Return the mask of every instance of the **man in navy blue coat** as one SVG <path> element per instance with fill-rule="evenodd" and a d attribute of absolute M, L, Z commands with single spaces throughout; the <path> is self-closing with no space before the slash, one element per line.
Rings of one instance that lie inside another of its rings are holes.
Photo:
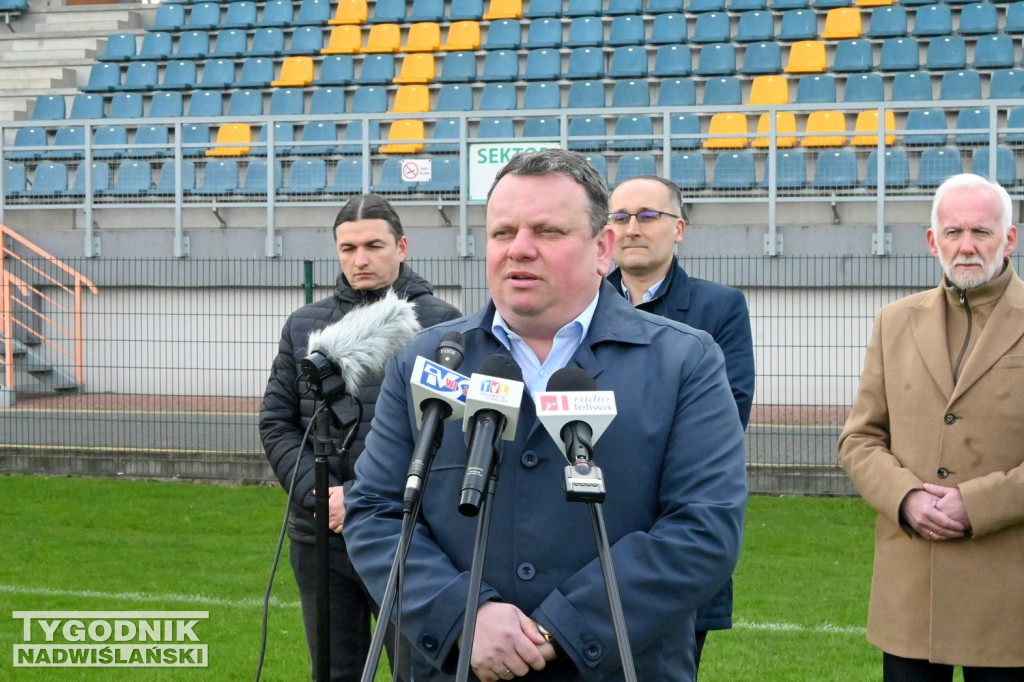
<path fill-rule="evenodd" d="M 751 328 L 746 300 L 740 290 L 689 276 L 676 260 L 676 245 L 682 242 L 685 224 L 682 214 L 682 197 L 680 189 L 673 182 L 657 176 L 639 176 L 618 185 L 611 196 L 609 222 L 616 235 L 614 258 L 618 268 L 608 276 L 609 282 L 637 308 L 707 331 L 720 346 L 724 355 L 729 383 L 745 430 L 748 422 L 754 393 L 755 371 Z M 712 600 L 697 612 L 695 655 L 698 668 L 708 630 L 730 629 L 732 625 L 732 584 L 731 579 Z"/>
<path fill-rule="evenodd" d="M 510 355 L 522 369 L 525 388 L 514 440 L 503 442 L 486 557 L 470 659 L 474 680 L 485 682 L 516 679 L 574 682 L 622 680 L 623 673 L 587 504 L 567 502 L 563 486 L 564 452 L 538 422 L 532 395 L 544 389 L 552 372 L 573 365 L 593 376 L 599 390 L 615 391 L 618 413 L 594 447 L 594 463 L 602 468 L 608 490 L 603 509 L 638 680 L 690 682 L 695 678 L 693 650 L 679 643 L 693 640 L 695 611 L 726 583 L 739 557 L 746 496 L 743 430 L 727 380 L 723 355 L 709 334 L 633 308 L 603 280 L 610 266 L 615 234 L 607 227 L 607 188 L 600 174 L 577 153 L 553 149 L 517 155 L 497 176 L 487 202 L 487 272 L 492 301 L 476 314 L 427 329 L 388 365 L 365 452 L 357 463 L 357 481 L 346 498 L 345 536 L 353 563 L 373 595 L 380 600 L 399 539 L 406 474 L 418 430 L 408 378 L 417 355 L 430 357 L 443 334 L 454 329 L 464 334 L 466 353 L 460 371 L 470 375 L 493 353 Z M 455 679 L 477 521 L 458 512 L 467 452 L 460 421 L 448 422 L 428 478 L 404 572 L 402 630 L 413 645 L 413 677 L 419 682 Z"/>

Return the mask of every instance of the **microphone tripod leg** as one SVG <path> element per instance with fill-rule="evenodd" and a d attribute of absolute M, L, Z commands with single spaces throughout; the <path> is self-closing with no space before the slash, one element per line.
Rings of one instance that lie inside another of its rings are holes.
<path fill-rule="evenodd" d="M 493 474 L 489 477 L 484 497 L 481 501 L 481 512 L 478 516 L 478 520 L 471 567 L 470 580 L 467 596 L 460 650 L 455 678 L 456 682 L 467 682 L 471 666 L 472 650 L 475 632 L 486 549 L 488 541 L 493 498 L 498 477 Z"/>
<path fill-rule="evenodd" d="M 611 556 L 609 541 L 601 504 L 596 502 L 589 502 L 593 524 L 597 541 L 599 556 L 611 612 L 613 624 L 623 670 L 625 682 L 636 682 L 637 680 L 620 597 Z"/>
<path fill-rule="evenodd" d="M 314 468 L 315 514 L 314 522 L 315 548 L 314 558 L 316 606 L 315 658 L 316 682 L 327 682 L 330 678 L 330 601 L 328 577 L 329 573 L 329 484 L 327 454 L 327 448 L 333 447 L 326 415 L 322 412 L 317 415 Z"/>

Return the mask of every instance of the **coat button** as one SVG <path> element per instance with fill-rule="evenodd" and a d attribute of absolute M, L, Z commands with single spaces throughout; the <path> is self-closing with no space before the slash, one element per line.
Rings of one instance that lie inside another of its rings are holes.
<path fill-rule="evenodd" d="M 532 451 L 525 451 L 521 456 L 521 465 L 526 468 L 530 468 L 535 467 L 539 463 L 539 459 L 536 454 Z"/>
<path fill-rule="evenodd" d="M 425 635 L 421 640 L 421 644 L 423 649 L 429 652 L 437 651 L 438 647 L 438 643 L 435 637 L 431 635 Z"/>
<path fill-rule="evenodd" d="M 942 467 L 937 470 L 937 474 L 940 479 L 945 479 L 949 476 L 949 471 L 944 467 Z"/>
<path fill-rule="evenodd" d="M 587 659 L 594 661 L 600 658 L 603 652 L 603 648 L 600 643 L 594 642 L 589 642 L 585 644 L 584 650 L 584 654 Z"/>
<path fill-rule="evenodd" d="M 954 424 L 956 420 L 956 416 L 951 413 L 945 415 L 944 420 L 947 425 L 949 425 Z"/>
<path fill-rule="evenodd" d="M 517 574 L 522 580 L 527 581 L 531 580 L 535 577 L 536 573 L 534 565 L 528 562 L 520 565 L 517 569 Z"/>

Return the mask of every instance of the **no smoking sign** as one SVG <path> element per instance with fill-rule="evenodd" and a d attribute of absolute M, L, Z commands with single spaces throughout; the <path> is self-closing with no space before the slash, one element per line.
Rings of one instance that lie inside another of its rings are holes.
<path fill-rule="evenodd" d="M 430 180 L 432 168 L 430 159 L 403 159 L 401 167 L 402 177 L 403 181 L 410 182 L 425 182 Z"/>

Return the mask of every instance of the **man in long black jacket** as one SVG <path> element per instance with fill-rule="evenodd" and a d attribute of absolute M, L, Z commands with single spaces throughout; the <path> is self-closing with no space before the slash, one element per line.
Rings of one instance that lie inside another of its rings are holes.
<path fill-rule="evenodd" d="M 315 666 L 314 503 L 314 471 L 312 438 L 300 454 L 301 439 L 314 413 L 314 395 L 299 382 L 299 363 L 306 357 L 309 333 L 339 322 L 353 308 L 379 300 L 389 290 L 414 303 L 417 320 L 423 328 L 462 316 L 457 309 L 433 295 L 432 285 L 404 264 L 408 244 L 398 215 L 387 201 L 376 195 L 361 195 L 350 200 L 337 214 L 334 231 L 341 269 L 333 295 L 302 307 L 291 314 L 285 324 L 260 411 L 260 434 L 269 461 L 284 489 L 290 488 L 293 470 L 296 476 L 289 528 L 291 562 L 299 589 L 308 647 Z M 330 595 L 331 653 L 331 682 L 359 681 L 371 639 L 370 616 L 374 608 L 350 562 L 341 533 L 344 517 L 344 493 L 353 481 L 355 460 L 362 453 L 383 376 L 373 376 L 358 388 L 363 410 L 360 418 L 357 404 L 346 396 L 336 409 L 345 423 L 359 419 L 357 434 L 346 457 L 329 457 Z M 339 448 L 344 432 L 331 430 Z"/>

